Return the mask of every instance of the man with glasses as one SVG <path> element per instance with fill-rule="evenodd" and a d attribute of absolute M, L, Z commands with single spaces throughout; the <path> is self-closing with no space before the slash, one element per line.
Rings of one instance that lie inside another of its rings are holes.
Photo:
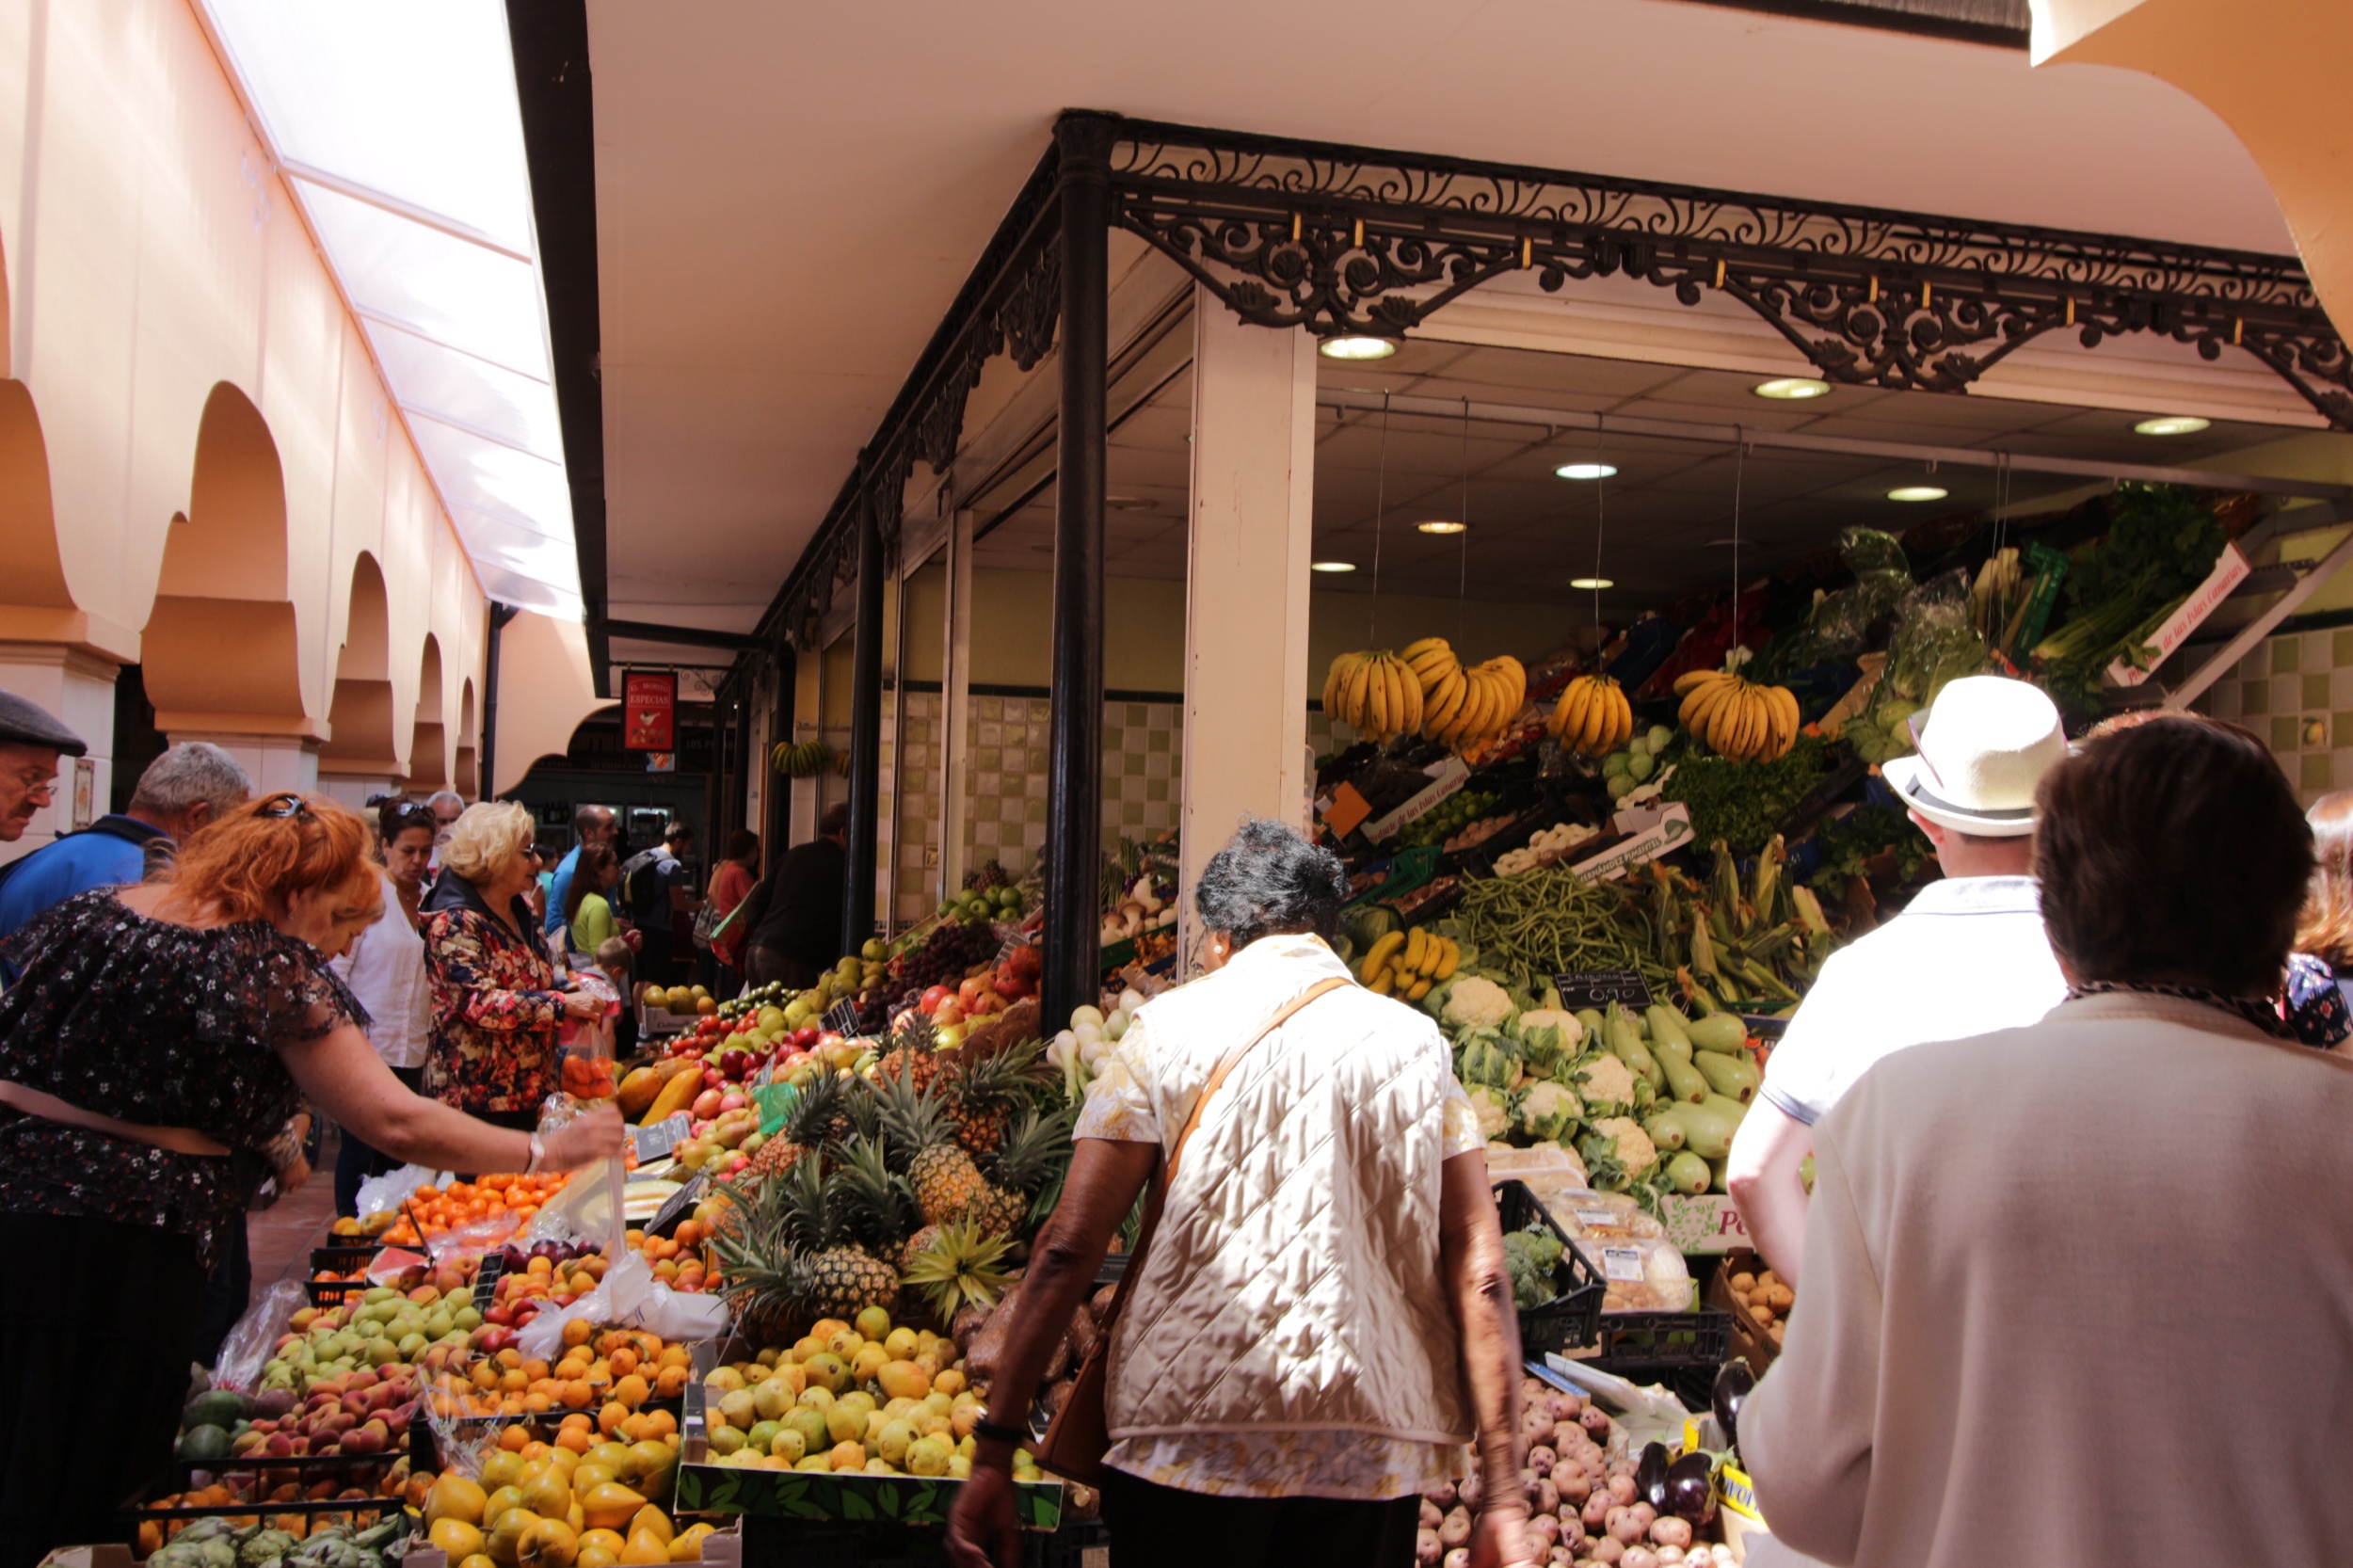
<path fill-rule="evenodd" d="M 186 837 L 246 803 L 251 783 L 242 766 L 224 749 L 205 742 L 189 742 L 169 747 L 144 770 L 124 813 L 104 815 L 87 829 L 68 834 L 0 872 L 0 938 L 8 936 L 47 908 L 88 890 L 139 882 L 159 866 L 168 865 Z"/>
<path fill-rule="evenodd" d="M 1883 778 L 1934 850 L 1945 876 L 1923 888 L 1901 914 L 1832 956 L 1769 1059 L 1761 1088 L 1730 1149 L 1726 1183 L 1760 1255 L 1795 1288 L 1801 1269 L 1809 1192 L 1800 1168 L 1813 1151 L 1813 1127 L 1876 1062 L 1909 1046 L 1977 1036 L 2037 1022 L 2067 995 L 2067 986 L 2045 934 L 2032 866 L 2037 786 L 2069 752 L 2058 712 L 2045 695 L 2024 681 L 1988 676 L 1952 680 L 1913 730 L 1917 754 L 1882 764 Z"/>
<path fill-rule="evenodd" d="M 37 813 L 52 804 L 60 756 L 83 757 L 88 748 L 81 738 L 37 705 L 14 694 L 0 689 L 0 844 L 21 840 Z"/>

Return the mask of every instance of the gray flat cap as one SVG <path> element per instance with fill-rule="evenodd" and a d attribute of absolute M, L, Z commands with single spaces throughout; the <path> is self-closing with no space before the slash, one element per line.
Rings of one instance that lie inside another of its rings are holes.
<path fill-rule="evenodd" d="M 87 743 L 40 706 L 8 691 L 0 690 L 0 744 L 16 744 L 52 748 L 67 756 L 81 757 L 88 752 Z"/>

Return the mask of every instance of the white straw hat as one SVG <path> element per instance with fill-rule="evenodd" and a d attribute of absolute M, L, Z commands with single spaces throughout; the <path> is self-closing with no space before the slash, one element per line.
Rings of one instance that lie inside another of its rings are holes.
<path fill-rule="evenodd" d="M 1881 771 L 1895 793 L 1910 809 L 1941 825 L 1980 837 L 2020 837 L 2035 829 L 2035 792 L 2041 777 L 2069 753 L 2058 712 L 2045 694 L 2027 682 L 1993 675 L 1956 679 L 1942 690 L 1930 710 L 1913 720 L 1917 755 L 1888 760 Z"/>

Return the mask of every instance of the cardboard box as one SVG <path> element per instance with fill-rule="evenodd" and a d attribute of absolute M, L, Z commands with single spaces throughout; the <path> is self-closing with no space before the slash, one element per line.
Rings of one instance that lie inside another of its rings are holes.
<path fill-rule="evenodd" d="M 1687 1256 L 1711 1256 L 1753 1246 L 1736 1206 L 1727 1194 L 1710 1193 L 1698 1195 L 1668 1194 L 1661 1199 L 1660 1212 L 1669 1239 Z"/>
<path fill-rule="evenodd" d="M 1688 807 L 1680 802 L 1668 807 L 1648 828 L 1609 850 L 1573 865 L 1573 872 L 1586 880 L 1612 879 L 1690 842 L 1692 835 Z"/>
<path fill-rule="evenodd" d="M 1377 844 L 1390 839 L 1399 828 L 1433 808 L 1467 784 L 1471 770 L 1458 758 L 1449 756 L 1425 769 L 1433 781 L 1395 809 L 1365 826 L 1364 831 L 1369 841 Z"/>
<path fill-rule="evenodd" d="M 1736 1560 L 1743 1562 L 1753 1540 L 1771 1534 L 1756 1506 L 1753 1484 L 1745 1473 L 1728 1462 L 1717 1469 L 1717 1523 L 1725 1544 L 1732 1548 Z"/>
<path fill-rule="evenodd" d="M 1729 1278 L 1737 1272 L 1758 1272 L 1764 1266 L 1753 1251 L 1743 1248 L 1726 1253 L 1707 1293 L 1707 1304 L 1731 1315 L 1733 1321 L 1733 1352 L 1747 1363 L 1753 1373 L 1761 1378 L 1779 1352 L 1779 1346 L 1744 1300 L 1730 1288 Z"/>

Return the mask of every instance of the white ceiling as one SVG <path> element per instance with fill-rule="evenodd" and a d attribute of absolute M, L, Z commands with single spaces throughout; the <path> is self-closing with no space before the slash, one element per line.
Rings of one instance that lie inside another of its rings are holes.
<path fill-rule="evenodd" d="M 2031 71 L 2023 53 L 1661 0 L 1504 0 L 1440 8 L 1391 0 L 1271 6 L 1219 0 L 1151 8 L 1105 0 L 906 1 L 895 6 L 779 6 L 760 0 L 589 0 L 596 108 L 602 370 L 612 614 L 748 630 L 801 551 L 1067 105 L 1252 131 L 1909 209 L 2283 251 L 2291 243 L 2257 167 L 2222 124 L 2185 94 L 2138 73 L 2073 65 Z"/>
<path fill-rule="evenodd" d="M 487 594 L 494 600 L 578 620 L 582 613 L 577 554 L 550 360 L 532 199 L 504 9 L 498 0 L 411 0 L 322 6 L 304 0 L 203 0 L 216 37 L 367 339 Z"/>

